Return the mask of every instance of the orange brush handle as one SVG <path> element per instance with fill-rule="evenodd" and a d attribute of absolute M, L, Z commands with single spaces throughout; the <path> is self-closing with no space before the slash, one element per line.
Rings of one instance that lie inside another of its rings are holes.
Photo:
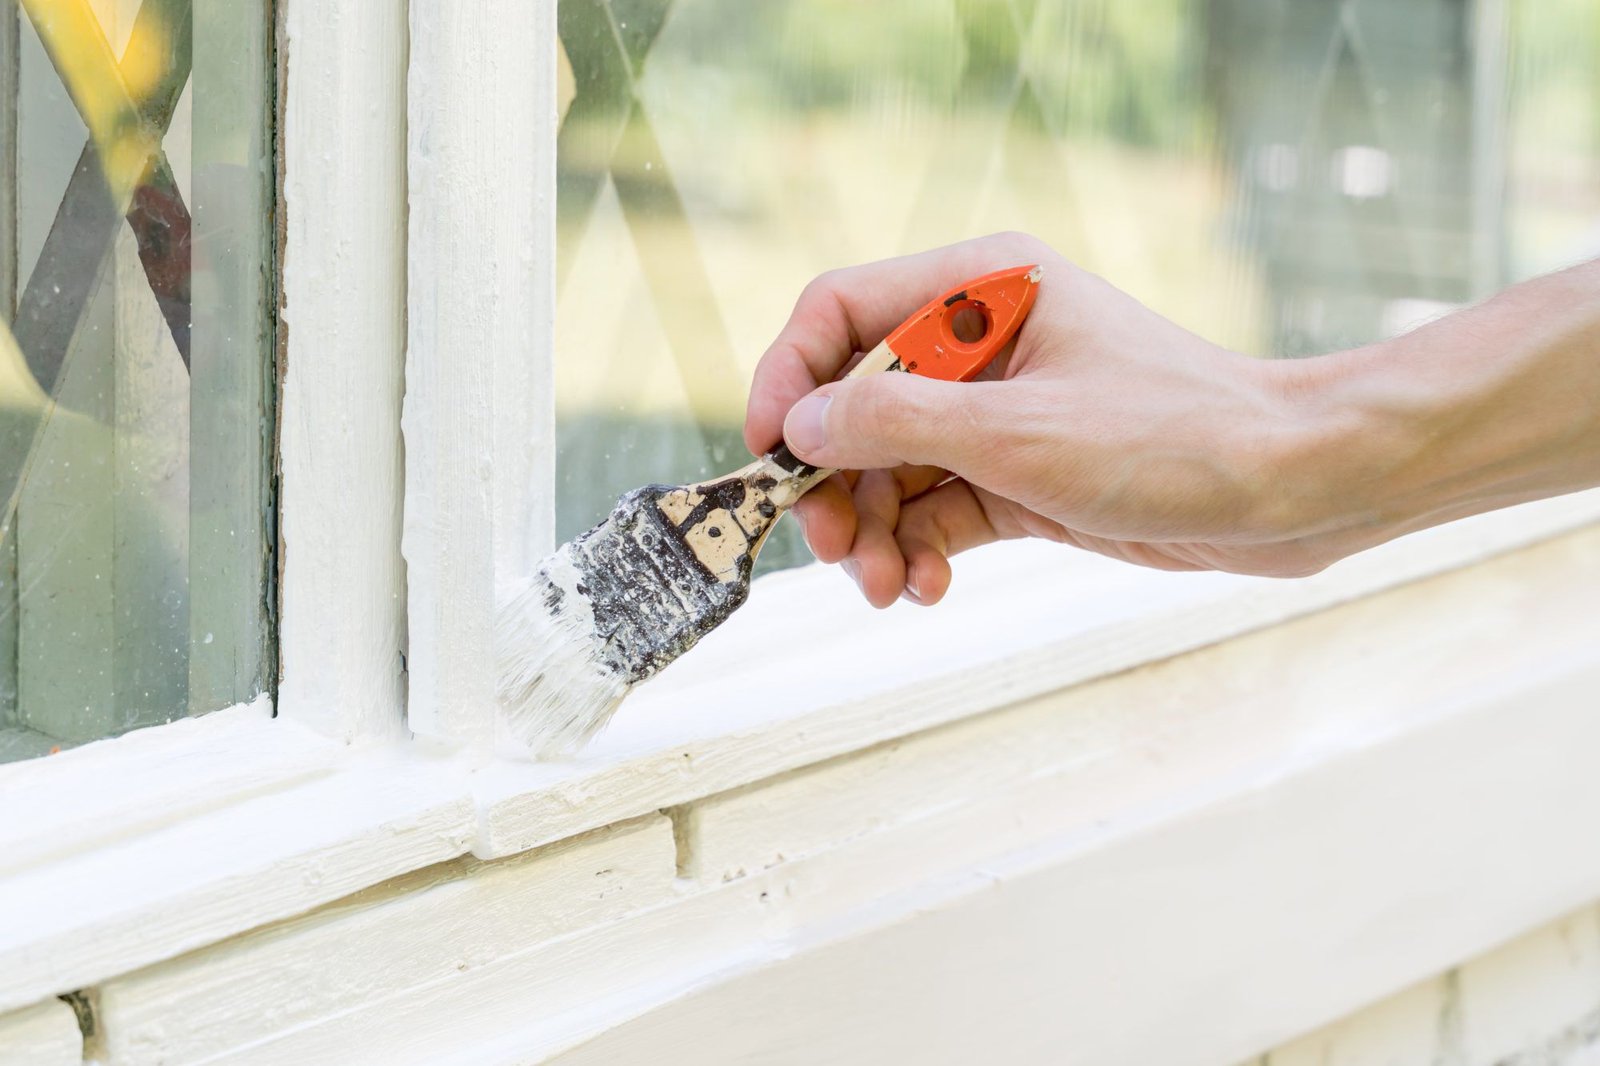
<path fill-rule="evenodd" d="M 971 381 L 993 360 L 1021 326 L 1037 297 L 1040 269 L 1036 264 L 993 272 L 973 280 L 934 299 L 900 325 L 884 342 L 894 353 L 905 371 L 927 377 L 953 381 Z M 985 327 L 978 338 L 968 343 L 959 339 L 952 328 L 957 315 L 970 310 L 981 316 Z"/>
<path fill-rule="evenodd" d="M 977 376 L 1013 338 L 1036 300 L 1042 270 L 1037 264 L 998 271 L 970 281 L 929 302 L 901 324 L 845 376 L 852 378 L 887 371 L 900 371 L 950 381 L 967 381 Z M 759 462 L 769 463 L 788 476 L 783 508 L 833 472 L 805 464 L 782 443 Z M 952 329 L 956 316 L 970 308 L 982 316 L 985 331 L 974 341 L 962 341 Z"/>

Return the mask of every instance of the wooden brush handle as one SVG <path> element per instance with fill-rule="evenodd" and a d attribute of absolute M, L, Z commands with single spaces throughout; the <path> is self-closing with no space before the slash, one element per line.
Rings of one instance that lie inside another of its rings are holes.
<path fill-rule="evenodd" d="M 793 454 L 785 443 L 776 449 L 731 475 L 679 488 L 665 489 L 656 504 L 681 540 L 705 568 L 721 582 L 748 581 L 750 565 L 779 517 L 810 489 L 836 471 L 812 466 Z M 851 378 L 879 372 L 905 370 L 886 340 L 868 353 L 846 377 Z"/>
<path fill-rule="evenodd" d="M 773 501 L 785 510 L 804 493 L 837 471 L 833 469 L 812 466 L 795 456 L 785 442 L 757 462 L 756 467 L 775 467 L 785 474 L 771 495 L 782 496 L 787 502 Z M 887 371 L 904 372 L 905 367 L 885 340 L 871 351 L 846 375 L 844 380 Z"/>
<path fill-rule="evenodd" d="M 754 558 L 781 515 L 805 493 L 836 471 L 807 464 L 782 443 L 776 449 L 731 475 L 682 487 L 652 486 L 643 491 L 652 495 L 666 535 L 686 548 L 703 569 L 723 584 L 748 583 Z M 1020 326 L 1034 302 L 1040 278 L 1038 266 L 1024 266 L 985 275 L 928 303 L 884 339 L 846 375 L 846 379 L 889 371 L 906 372 L 948 381 L 970 381 L 996 357 Z M 956 317 L 967 310 L 982 316 L 985 330 L 975 340 L 961 340 L 952 329 Z"/>

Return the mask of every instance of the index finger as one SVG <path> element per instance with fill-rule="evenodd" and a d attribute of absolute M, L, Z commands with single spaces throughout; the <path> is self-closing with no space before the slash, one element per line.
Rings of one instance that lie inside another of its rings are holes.
<path fill-rule="evenodd" d="M 928 251 L 827 272 L 805 286 L 785 326 L 762 357 L 754 373 L 744 428 L 744 441 L 752 453 L 760 454 L 779 443 L 786 414 L 798 400 L 836 377 L 856 352 L 870 351 L 900 323 L 933 297 L 962 281 L 1021 262 L 1039 260 L 1042 244 L 1026 234 L 1002 233 L 950 245 Z"/>

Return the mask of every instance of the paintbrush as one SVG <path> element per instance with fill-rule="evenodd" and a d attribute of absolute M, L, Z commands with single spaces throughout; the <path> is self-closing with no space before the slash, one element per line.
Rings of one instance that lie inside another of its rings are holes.
<path fill-rule="evenodd" d="M 779 518 L 808 490 L 835 472 L 807 465 L 782 445 L 754 462 L 724 477 L 682 486 L 650 485 L 625 494 L 605 520 L 538 564 L 530 579 L 502 602 L 495 618 L 496 660 L 503 732 L 540 755 L 572 751 L 604 726 L 629 690 L 671 663 L 729 617 L 748 597 L 754 560 Z M 865 356 L 847 377 L 897 370 L 950 381 L 972 380 L 1012 338 L 1035 301 L 1041 270 L 1035 265 L 986 274 L 929 302 Z"/>

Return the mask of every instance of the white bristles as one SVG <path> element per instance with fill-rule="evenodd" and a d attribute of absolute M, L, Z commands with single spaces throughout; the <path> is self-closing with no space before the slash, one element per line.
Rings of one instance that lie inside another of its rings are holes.
<path fill-rule="evenodd" d="M 628 680 L 606 664 L 589 599 L 578 590 L 579 575 L 566 546 L 542 563 L 528 584 L 500 605 L 496 626 L 496 655 L 503 729 L 538 755 L 571 752 L 605 726 L 629 688 Z"/>

